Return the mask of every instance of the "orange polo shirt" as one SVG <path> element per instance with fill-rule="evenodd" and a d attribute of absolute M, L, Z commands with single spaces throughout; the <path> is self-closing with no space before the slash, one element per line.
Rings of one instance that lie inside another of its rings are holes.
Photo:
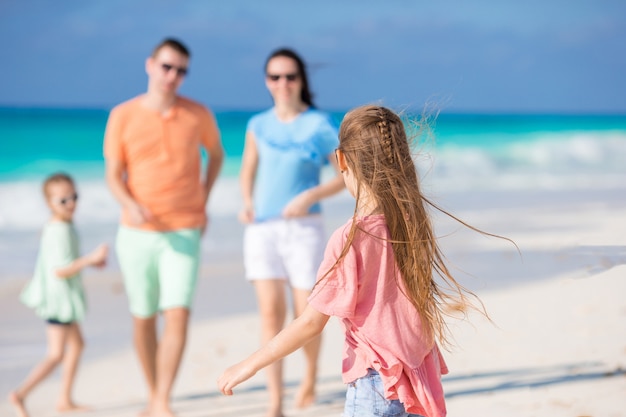
<path fill-rule="evenodd" d="M 127 187 L 134 199 L 140 204 L 148 208 L 154 216 L 154 220 L 138 226 L 130 223 L 128 214 L 123 209 L 121 223 L 126 226 L 148 230 L 164 231 L 203 227 L 206 222 L 205 206 L 206 202 L 202 184 L 201 147 L 210 148 L 221 146 L 219 131 L 213 114 L 202 105 L 186 98 L 178 97 L 174 106 L 166 115 L 143 106 L 141 95 L 121 104 L 111 110 L 107 124 L 104 142 L 104 155 L 106 159 L 116 159 L 125 165 L 127 176 Z"/>

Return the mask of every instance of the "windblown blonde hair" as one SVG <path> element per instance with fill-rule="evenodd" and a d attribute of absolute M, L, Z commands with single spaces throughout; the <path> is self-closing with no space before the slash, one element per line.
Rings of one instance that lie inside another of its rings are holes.
<path fill-rule="evenodd" d="M 449 346 L 450 342 L 445 317 L 449 315 L 466 314 L 469 308 L 477 309 L 486 315 L 486 311 L 478 298 L 455 280 L 444 261 L 444 257 L 438 245 L 429 214 L 427 210 L 429 206 L 441 211 L 473 230 L 489 235 L 467 224 L 431 203 L 422 193 L 411 148 L 403 122 L 397 114 L 383 106 L 367 105 L 352 110 L 345 115 L 339 131 L 339 150 L 344 153 L 347 164 L 357 183 L 355 211 L 352 225 L 342 252 L 335 265 L 339 264 L 347 252 L 358 229 L 356 217 L 361 191 L 365 188 L 377 212 L 384 214 L 390 233 L 390 241 L 403 284 L 397 284 L 415 307 L 422 321 L 424 334 L 432 341 L 436 339 L 444 346 Z"/>

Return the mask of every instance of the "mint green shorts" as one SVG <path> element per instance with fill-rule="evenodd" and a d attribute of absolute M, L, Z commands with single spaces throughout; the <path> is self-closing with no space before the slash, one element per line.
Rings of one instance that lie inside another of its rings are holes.
<path fill-rule="evenodd" d="M 200 229 L 185 229 L 167 232 L 147 231 L 120 226 L 116 241 L 116 252 L 122 274 L 131 312 L 134 317 L 148 318 L 160 311 L 178 307 L 191 308 L 198 275 L 200 251 Z"/>

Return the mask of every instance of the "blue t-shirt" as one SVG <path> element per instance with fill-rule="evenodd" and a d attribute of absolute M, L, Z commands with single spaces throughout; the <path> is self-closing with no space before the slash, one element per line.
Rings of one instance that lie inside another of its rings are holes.
<path fill-rule="evenodd" d="M 328 157 L 338 145 L 338 134 L 337 129 L 329 114 L 310 108 L 286 124 L 278 119 L 273 108 L 252 117 L 248 123 L 247 130 L 255 135 L 258 154 L 258 163 L 255 184 L 254 198 L 255 222 L 281 217 L 282 210 L 290 200 L 300 193 L 319 184 L 321 168 L 328 162 Z M 320 213 L 321 205 L 317 203 L 310 208 L 309 213 Z"/>

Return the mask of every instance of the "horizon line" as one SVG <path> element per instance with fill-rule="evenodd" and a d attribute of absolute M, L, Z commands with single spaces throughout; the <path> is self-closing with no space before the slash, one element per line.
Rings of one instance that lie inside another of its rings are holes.
<path fill-rule="evenodd" d="M 622 110 L 613 110 L 591 109 L 587 110 L 563 109 L 559 110 L 553 109 L 549 110 L 515 109 L 483 109 L 454 108 L 440 111 L 439 114 L 456 115 L 499 115 L 503 116 L 512 115 L 526 115 L 530 116 L 539 115 L 566 116 L 626 116 L 626 109 Z M 117 104 L 111 105 L 82 105 L 78 104 L 74 105 L 26 104 L 18 104 L 0 103 L 0 110 L 4 111 L 9 110 L 21 110 L 25 111 L 32 110 L 56 110 L 103 111 L 108 112 Z M 222 106 L 210 106 L 209 109 L 215 113 L 252 113 L 264 111 L 270 107 L 254 107 L 244 106 L 240 107 Z M 330 113 L 344 113 L 357 106 L 353 106 L 348 108 L 326 107 L 317 107 L 318 109 Z M 422 110 L 418 108 L 415 108 L 416 113 Z"/>

